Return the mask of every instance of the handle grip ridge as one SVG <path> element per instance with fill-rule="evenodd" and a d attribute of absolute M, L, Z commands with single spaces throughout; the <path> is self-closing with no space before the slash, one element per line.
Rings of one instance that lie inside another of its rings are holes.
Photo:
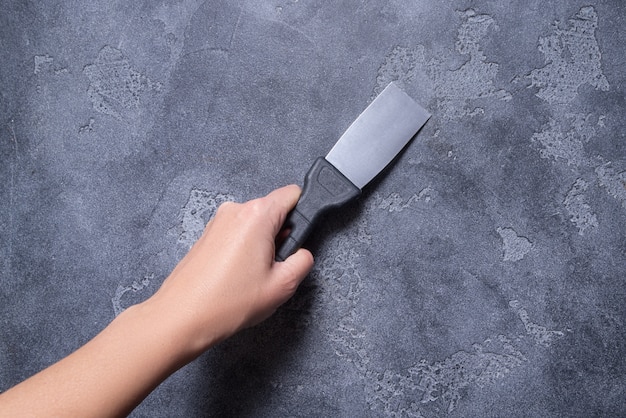
<path fill-rule="evenodd" d="M 289 214 L 282 229 L 289 229 L 290 233 L 278 248 L 276 252 L 276 261 L 283 261 L 298 250 L 304 243 L 318 220 L 324 213 L 344 205 L 355 199 L 361 194 L 361 190 L 357 187 L 324 158 L 320 157 L 314 163 L 306 174 L 302 193 L 296 206 Z"/>

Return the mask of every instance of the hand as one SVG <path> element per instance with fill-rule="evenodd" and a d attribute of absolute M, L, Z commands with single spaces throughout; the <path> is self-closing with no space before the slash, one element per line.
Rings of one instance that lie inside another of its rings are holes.
<path fill-rule="evenodd" d="M 283 262 L 274 262 L 275 240 L 290 210 L 295 206 L 300 194 L 299 186 L 288 186 L 277 190 L 264 197 L 241 204 L 228 202 L 221 205 L 215 216 L 207 225 L 203 234 L 166 280 L 156 294 L 145 303 L 158 305 L 161 313 L 168 315 L 169 319 L 176 318 L 179 325 L 188 331 L 192 353 L 202 352 L 209 346 L 226 338 L 244 328 L 255 325 L 268 317 L 295 293 L 298 286 L 313 266 L 313 258 L 309 250 L 301 249 Z"/>
<path fill-rule="evenodd" d="M 213 220 L 208 223 L 202 236 L 151 298 L 140 304 L 129 307 L 93 339 L 72 354 L 0 395 L 0 416 L 125 416 L 165 378 L 211 346 L 244 328 L 258 323 L 270 315 L 291 296 L 313 265 L 312 253 L 302 249 L 283 262 L 274 262 L 275 239 L 288 213 L 295 205 L 300 193 L 298 186 L 287 186 L 271 193 L 265 197 L 242 204 L 228 203 L 221 206 Z"/>

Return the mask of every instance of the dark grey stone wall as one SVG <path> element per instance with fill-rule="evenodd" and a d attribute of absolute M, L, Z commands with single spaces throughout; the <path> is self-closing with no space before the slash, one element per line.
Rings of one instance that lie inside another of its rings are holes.
<path fill-rule="evenodd" d="M 98 332 L 124 308 L 151 295 L 196 238 L 221 201 L 251 199 L 286 183 L 299 183 L 315 158 L 326 153 L 354 118 L 389 81 L 395 81 L 434 115 L 393 167 L 354 204 L 326 221 L 310 244 L 318 264 L 295 297 L 273 319 L 218 346 L 167 380 L 132 415 L 138 417 L 207 416 L 622 416 L 626 414 L 626 286 L 625 4 L 622 0 L 558 1 L 250 1 L 30 2 L 3 0 L 0 18 L 0 293 L 0 390 L 4 390 L 74 350 Z"/>

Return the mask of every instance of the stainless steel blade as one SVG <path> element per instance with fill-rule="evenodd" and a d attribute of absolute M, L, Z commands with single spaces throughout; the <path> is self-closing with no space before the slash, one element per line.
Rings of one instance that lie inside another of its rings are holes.
<path fill-rule="evenodd" d="M 390 83 L 359 116 L 344 133 L 325 158 L 355 185 L 361 189 L 371 181 L 379 172 L 383 170 L 404 147 L 429 118 L 430 114 L 403 91 L 393 83 Z"/>

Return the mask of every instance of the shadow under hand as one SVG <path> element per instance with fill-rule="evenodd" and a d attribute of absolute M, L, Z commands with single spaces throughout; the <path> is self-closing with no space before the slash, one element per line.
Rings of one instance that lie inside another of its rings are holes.
<path fill-rule="evenodd" d="M 253 328 L 243 331 L 198 358 L 201 380 L 195 384 L 199 398 L 197 412 L 204 411 L 200 416 L 211 417 L 250 416 L 263 409 L 276 410 L 278 399 L 286 394 L 280 392 L 283 381 L 293 368 L 297 367 L 298 355 L 303 344 L 310 320 L 310 310 L 313 299 L 310 294 L 314 291 L 314 285 L 308 277 L 300 286 L 296 294 L 269 319 Z"/>
<path fill-rule="evenodd" d="M 198 417 L 265 416 L 278 412 L 285 413 L 284 406 L 295 402 L 285 402 L 298 389 L 289 385 L 300 385 L 298 370 L 305 368 L 301 363 L 313 361 L 302 357 L 311 353 L 307 348 L 307 335 L 311 326 L 313 305 L 319 290 L 315 281 L 309 276 L 301 284 L 296 294 L 269 319 L 255 327 L 241 332 L 208 352 L 198 359 L 199 380 L 191 386 L 197 394 L 194 407 Z M 305 246 L 316 255 L 338 235 L 345 234 L 364 215 L 368 193 L 364 198 L 350 204 L 338 211 L 332 212 L 322 219 Z"/>

